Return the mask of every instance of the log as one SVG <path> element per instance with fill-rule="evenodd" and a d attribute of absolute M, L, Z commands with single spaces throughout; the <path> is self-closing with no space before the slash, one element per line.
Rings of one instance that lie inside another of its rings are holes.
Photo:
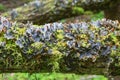
<path fill-rule="evenodd" d="M 5 18 L 1 16 L 0 19 L 0 49 L 0 73 L 22 72 L 36 73 L 37 72 L 57 72 L 66 73 L 87 74 L 97 74 L 109 76 L 119 76 L 120 74 L 120 57 L 119 53 L 120 47 L 120 33 L 119 35 L 120 27 L 120 23 L 117 21 L 107 20 L 105 19 L 93 22 L 89 22 L 71 23 L 67 24 L 57 23 L 46 24 L 42 26 L 33 25 L 29 23 L 28 24 L 12 23 L 10 22 Z"/>
<path fill-rule="evenodd" d="M 96 11 L 105 10 L 105 17 L 109 19 L 120 20 L 119 15 L 120 17 L 119 6 L 118 8 L 119 4 L 119 0 L 113 0 L 115 1 L 108 0 L 104 0 L 104 2 L 100 2 L 98 1 L 94 2 L 94 0 L 85 0 L 87 1 L 77 0 L 76 2 L 71 0 L 66 1 L 62 0 L 43 0 L 45 1 L 38 0 L 41 2 L 38 2 L 44 5 L 39 6 L 39 9 L 35 8 L 35 1 L 32 2 L 25 6 L 24 6 L 17 8 L 16 9 L 18 13 L 18 18 L 17 16 L 15 20 L 17 20 L 19 22 L 27 23 L 27 21 L 31 21 L 35 24 L 43 24 L 57 21 L 63 19 L 71 17 L 80 15 L 84 14 L 84 10 L 79 9 L 79 7 L 81 7 L 85 9 L 86 10 L 91 10 Z M 10 17 L 9 16 L 11 15 L 9 13 L 5 13 L 2 15 Z M 74 9 L 76 6 L 78 9 L 78 13 L 74 13 L 75 10 Z M 113 9 L 111 9 L 115 7 L 110 5 L 112 4 L 116 5 L 117 8 Z M 116 13 L 116 14 L 112 14 L 111 11 L 113 12 L 114 9 Z M 114 17 L 112 16 L 114 15 Z"/>
<path fill-rule="evenodd" d="M 13 0 L 0 0 L 0 4 L 3 4 L 4 5 L 6 10 L 5 11 L 10 9 L 18 7 L 24 5 L 26 3 L 30 2 L 32 0 L 23 0 L 19 1 Z"/>

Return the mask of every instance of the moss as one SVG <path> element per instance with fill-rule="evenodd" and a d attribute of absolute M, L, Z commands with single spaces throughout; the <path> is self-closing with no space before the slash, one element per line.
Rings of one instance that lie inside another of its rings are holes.
<path fill-rule="evenodd" d="M 70 27 L 70 25 L 62 24 L 63 25 L 63 29 L 58 29 L 51 31 L 52 36 L 51 34 L 50 40 L 46 39 L 46 35 L 47 36 L 50 36 L 46 34 L 44 39 L 43 35 L 44 31 L 38 30 L 37 26 L 33 27 L 32 28 L 33 32 L 28 33 L 25 31 L 29 29 L 27 28 L 25 24 L 21 29 L 19 23 L 17 23 L 8 30 L 14 31 L 13 32 L 14 38 L 12 39 L 8 39 L 4 37 L 5 31 L 0 32 L 0 42 L 4 42 L 7 44 L 3 46 L 0 45 L 0 59 L 1 57 L 0 63 L 4 65 L 0 65 L 2 71 L 2 69 L 8 70 L 9 68 L 14 70 L 15 69 L 16 71 L 22 69 L 24 73 L 25 72 L 66 72 L 79 73 L 84 73 L 84 74 L 89 72 L 92 74 L 96 73 L 97 74 L 104 74 L 104 70 L 111 69 L 112 66 L 116 68 L 120 66 L 120 59 L 118 58 L 120 50 L 120 46 L 119 42 L 120 40 L 119 36 L 114 34 L 114 31 L 111 31 L 110 27 L 114 28 L 115 32 L 120 30 L 118 28 L 113 26 L 114 25 L 110 23 L 106 23 L 109 21 L 104 21 L 102 19 L 101 24 L 103 22 L 102 21 L 105 22 L 105 25 L 103 24 L 100 25 L 100 28 L 96 28 L 96 26 L 91 23 L 78 23 L 81 24 L 77 30 L 76 28 L 77 24 L 73 24 L 72 26 L 73 28 Z M 94 36 L 94 37 L 90 35 L 87 31 L 82 30 L 81 27 L 85 27 L 86 29 L 86 25 L 82 26 L 83 24 L 87 24 L 88 31 L 93 32 Z M 105 35 L 100 35 L 100 31 L 105 29 L 109 32 Z M 36 37 L 34 36 L 39 34 L 39 41 L 35 41 Z M 22 41 L 17 46 L 16 41 L 19 41 L 20 40 Z M 117 49 L 113 50 L 112 49 L 113 45 L 117 47 Z M 59 23 L 55 23 L 55 24 L 60 26 Z M 110 64 L 110 68 L 109 69 L 108 63 Z M 88 42 L 90 41 L 94 41 L 92 43 Z M 110 59 L 111 57 L 113 60 L 112 62 Z M 49 24 L 52 25 L 49 27 L 53 26 L 53 24 Z M 23 47 L 18 46 L 23 45 Z M 37 34 L 33 35 L 33 33 Z M 50 31 L 45 31 L 47 32 L 49 32 Z M 65 34 L 70 33 L 67 35 Z M 42 31 L 41 32 L 41 33 L 38 32 Z M 105 54 L 102 53 L 106 52 L 105 53 Z M 42 27 L 44 26 L 39 26 Z M 97 47 L 95 46 L 98 45 Z M 89 70 L 91 69 L 92 71 Z"/>
<path fill-rule="evenodd" d="M 84 14 L 84 9 L 81 7 L 73 7 L 72 10 L 73 10 L 73 14 Z"/>
<path fill-rule="evenodd" d="M 61 40 L 64 39 L 64 34 L 63 30 L 58 30 L 57 29 L 56 34 L 57 39 Z"/>
<path fill-rule="evenodd" d="M 34 42 L 36 43 L 31 44 L 31 46 L 37 49 L 41 49 L 43 47 L 43 43 L 39 42 Z"/>
<path fill-rule="evenodd" d="M 85 11 L 84 14 L 87 15 L 93 15 L 93 12 L 91 11 Z"/>
<path fill-rule="evenodd" d="M 35 10 L 34 6 L 30 4 L 33 3 L 34 1 L 30 2 L 31 0 L 29 1 L 30 3 L 27 4 L 27 6 L 21 6 L 14 9 L 17 11 L 18 14 L 18 16 L 15 18 L 16 21 L 20 22 L 20 21 L 23 22 L 25 20 L 29 21 L 29 20 L 32 21 L 30 20 L 33 17 L 33 14 L 35 16 L 39 15 L 42 12 L 42 14 L 46 13 L 46 10 L 49 10 L 54 8 L 54 4 L 53 4 L 54 3 L 53 0 L 47 0 L 47 1 L 43 1 L 43 3 L 47 4 L 44 7 L 40 7 L 40 10 L 38 11 Z M 11 16 L 10 16 L 10 11 L 6 12 L 1 15 L 8 17 L 8 18 L 11 18 Z M 25 1 L 28 2 L 28 1 Z M 44 9 L 46 9 L 44 10 Z M 41 10 L 43 10 L 41 11 Z M 47 5 L 47 6 L 46 6 Z M 29 20 L 28 19 L 29 19 Z"/>

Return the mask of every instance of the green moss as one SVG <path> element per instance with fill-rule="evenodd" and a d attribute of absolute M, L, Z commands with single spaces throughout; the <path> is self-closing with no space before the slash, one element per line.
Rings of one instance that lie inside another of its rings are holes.
<path fill-rule="evenodd" d="M 36 43 L 31 44 L 31 46 L 37 49 L 41 49 L 43 47 L 43 43 L 39 42 L 34 42 Z"/>
<path fill-rule="evenodd" d="M 43 1 L 43 3 L 47 4 L 44 7 L 40 7 L 40 10 L 39 11 L 36 11 L 33 5 L 31 5 L 30 3 L 27 4 L 27 6 L 20 6 L 20 7 L 15 8 L 16 11 L 17 11 L 18 14 L 18 16 L 14 19 L 19 22 L 19 21 L 22 21 L 23 22 L 24 20 L 27 20 L 28 21 L 28 19 L 31 19 L 31 17 L 35 16 L 39 14 L 42 12 L 42 14 L 46 13 L 46 10 L 49 10 L 54 8 L 54 2 L 53 2 L 54 0 L 46 0 L 46 1 Z M 8 18 L 11 18 L 11 16 L 10 16 L 10 11 L 6 12 L 1 15 L 8 17 Z M 28 0 L 28 1 L 24 1 L 24 2 L 28 2 L 29 1 L 30 2 L 34 0 Z M 47 6 L 46 6 L 47 5 Z M 42 9 L 43 9 L 43 10 Z M 41 10 L 42 10 L 42 11 Z M 35 14 L 34 13 L 35 13 Z"/>
<path fill-rule="evenodd" d="M 64 34 L 63 30 L 58 30 L 57 29 L 56 34 L 57 39 L 62 40 L 64 38 Z"/>
<path fill-rule="evenodd" d="M 94 15 L 92 11 L 85 11 L 84 14 L 86 15 L 90 15 L 88 16 L 93 15 Z"/>
<path fill-rule="evenodd" d="M 52 72 L 54 72 L 59 71 L 60 67 L 59 63 L 60 63 L 61 58 L 62 60 L 62 53 L 57 50 L 54 48 L 52 50 L 52 55 L 50 56 L 51 57 L 47 59 L 47 64 L 46 62 L 47 66 L 51 66 L 51 68 L 50 68 Z M 47 69 L 48 69 L 48 68 L 47 67 Z"/>
<path fill-rule="evenodd" d="M 73 7 L 72 10 L 73 10 L 73 14 L 83 14 L 84 13 L 84 9 L 80 7 Z"/>

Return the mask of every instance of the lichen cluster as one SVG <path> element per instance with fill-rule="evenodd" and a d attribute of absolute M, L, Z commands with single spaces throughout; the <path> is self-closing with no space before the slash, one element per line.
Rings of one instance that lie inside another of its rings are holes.
<path fill-rule="evenodd" d="M 61 67 L 62 63 L 64 68 L 69 69 L 68 67 L 70 63 L 66 63 L 65 61 L 65 57 L 68 58 L 77 59 L 77 61 L 70 61 L 71 63 L 80 64 L 79 61 L 85 61 L 90 60 L 94 62 L 99 58 L 102 56 L 107 56 L 114 57 L 117 53 L 119 56 L 120 36 L 119 32 L 120 30 L 120 25 L 118 21 L 106 20 L 106 19 L 85 23 L 87 22 L 74 23 L 66 24 L 58 23 L 46 24 L 42 26 L 39 26 L 33 25 L 29 23 L 25 25 L 24 24 L 22 28 L 19 24 L 20 23 L 14 23 L 1 16 L 0 19 L 0 63 L 3 65 L 0 65 L 1 68 L 6 68 L 4 69 L 10 68 L 21 69 L 23 66 L 23 70 L 31 70 L 56 71 L 60 70 L 60 65 Z"/>

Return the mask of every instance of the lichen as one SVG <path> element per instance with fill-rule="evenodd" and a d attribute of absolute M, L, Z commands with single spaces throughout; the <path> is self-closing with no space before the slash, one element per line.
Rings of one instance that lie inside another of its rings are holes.
<path fill-rule="evenodd" d="M 99 21 L 89 22 L 88 23 L 84 22 L 77 23 L 65 24 L 59 23 L 47 24 L 43 26 L 38 27 L 31 24 L 28 25 L 30 26 L 24 24 L 23 27 L 20 27 L 19 23 L 13 23 L 17 25 L 9 25 L 9 21 L 6 25 L 3 21 L 0 30 L 0 59 L 0 63 L 1 63 L 0 67 L 4 70 L 10 69 L 21 70 L 21 69 L 26 72 L 43 71 L 43 72 L 47 71 L 50 72 L 54 71 L 61 72 L 67 72 L 82 73 L 86 73 L 89 71 L 94 74 L 95 73 L 99 73 L 104 74 L 105 69 L 107 73 L 112 67 L 119 67 L 120 65 L 120 60 L 119 56 L 120 56 L 119 52 L 120 48 L 120 40 L 119 35 L 115 32 L 120 30 L 119 25 L 120 27 L 120 24 L 116 21 L 106 20 L 104 19 Z M 5 18 L 1 17 L 2 21 L 6 20 Z M 100 67 L 102 69 L 96 70 L 96 69 Z M 91 68 L 93 70 L 95 71 L 90 71 Z M 110 72 L 114 74 L 114 71 Z"/>

